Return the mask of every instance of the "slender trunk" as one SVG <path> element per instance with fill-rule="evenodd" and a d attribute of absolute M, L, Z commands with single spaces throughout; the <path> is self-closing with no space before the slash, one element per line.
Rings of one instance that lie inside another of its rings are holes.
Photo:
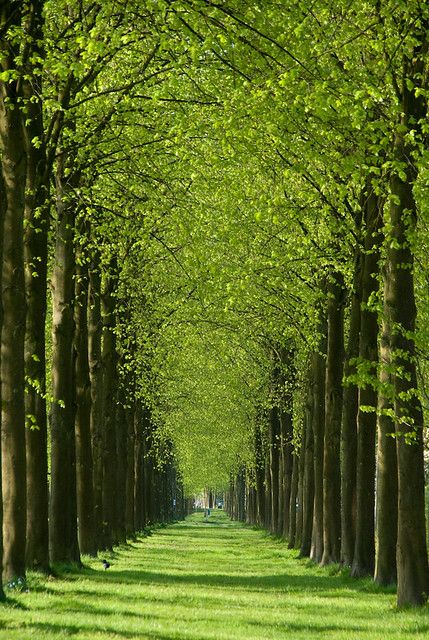
<path fill-rule="evenodd" d="M 341 542 L 341 515 L 340 492 L 341 483 L 340 468 L 340 450 L 342 399 L 343 347 L 343 319 L 344 289 L 343 278 L 340 273 L 334 273 L 328 284 L 328 331 L 325 400 L 324 468 L 323 509 L 324 549 L 322 560 L 323 565 L 340 562 Z"/>
<path fill-rule="evenodd" d="M 143 427 L 142 420 L 144 411 L 138 402 L 134 417 L 134 439 L 135 443 L 134 454 L 134 521 L 136 531 L 141 531 L 149 519 L 144 514 L 144 458 Z"/>
<path fill-rule="evenodd" d="M 360 383 L 359 392 L 357 469 L 356 532 L 352 576 L 373 575 L 375 562 L 374 518 L 375 506 L 375 455 L 377 392 L 375 381 L 367 380 L 368 375 L 375 379 L 378 360 L 378 321 L 377 312 L 368 306 L 378 290 L 378 278 L 381 237 L 381 220 L 378 198 L 369 185 L 364 208 L 365 227 L 365 253 L 363 261 L 362 282 L 362 298 L 359 349 L 359 362 L 365 365 L 366 380 Z M 372 407 L 373 411 L 368 411 L 365 407 Z"/>
<path fill-rule="evenodd" d="M 271 505 L 271 519 L 270 528 L 271 532 L 277 534 L 279 529 L 278 513 L 279 497 L 279 436 L 280 428 L 278 412 L 276 407 L 272 407 L 270 411 L 269 426 L 269 467 L 270 475 L 271 497 L 270 503 Z"/>
<path fill-rule="evenodd" d="M 398 518 L 398 490 L 396 440 L 393 436 L 395 431 L 395 425 L 390 414 L 392 409 L 391 392 L 393 382 L 390 370 L 390 339 L 391 331 L 386 313 L 384 314 L 380 344 L 380 391 L 378 401 L 378 432 L 377 467 L 376 522 L 376 555 L 374 579 L 376 583 L 384 586 L 396 583 L 396 553 Z"/>
<path fill-rule="evenodd" d="M 303 512 L 302 536 L 301 543 L 300 556 L 305 557 L 310 555 L 312 538 L 313 513 L 314 505 L 314 442 L 312 425 L 313 421 L 313 406 L 314 406 L 312 394 L 310 389 L 308 400 L 305 419 L 306 423 L 305 438 L 303 445 L 304 468 L 303 473 L 303 490 L 302 494 Z"/>
<path fill-rule="evenodd" d="M 136 531 L 136 527 L 134 515 L 134 496 L 135 474 L 135 463 L 134 459 L 136 447 L 136 439 L 134 426 L 136 409 L 134 400 L 132 406 L 127 409 L 126 414 L 127 438 L 127 464 L 126 487 L 126 512 L 125 516 L 126 520 L 126 533 L 127 537 L 133 537 Z"/>
<path fill-rule="evenodd" d="M 117 497 L 117 534 L 119 542 L 126 542 L 126 493 L 127 471 L 127 424 L 126 413 L 124 405 L 126 401 L 123 387 L 119 389 L 119 396 L 116 411 L 116 435 L 117 439 L 116 444 L 117 470 L 117 485 L 116 489 Z"/>
<path fill-rule="evenodd" d="M 361 318 L 362 282 L 362 255 L 360 247 L 357 247 L 355 254 L 353 286 L 351 296 L 349 330 L 346 356 L 344 366 L 344 377 L 346 381 L 343 398 L 343 407 L 341 437 L 341 562 L 346 566 L 351 567 L 353 562 L 355 542 L 356 524 L 356 474 L 357 440 L 358 388 L 356 383 L 347 381 L 349 377 L 356 373 L 356 360 L 359 354 L 359 338 Z"/>
<path fill-rule="evenodd" d="M 89 281 L 88 266 L 78 244 L 76 259 L 75 300 L 74 310 L 76 359 L 75 364 L 76 388 L 76 416 L 75 421 L 77 504 L 79 528 L 79 544 L 81 552 L 90 555 L 96 555 L 97 550 L 94 511 L 93 466 L 90 423 L 91 413 L 91 395 L 88 352 L 88 291 Z M 86 235 L 86 231 L 82 227 L 81 231 Z"/>
<path fill-rule="evenodd" d="M 24 349 L 26 308 L 25 297 L 23 229 L 26 175 L 26 139 L 19 98 L 16 93 L 17 82 L 6 84 L 0 81 L 0 140 L 1 162 L 6 200 L 3 230 L 2 292 L 3 312 L 3 321 L 1 337 L 1 365 L 2 421 L 1 426 L 3 511 L 3 577 L 5 581 L 25 575 L 26 519 L 26 468 L 25 435 L 24 374 Z"/>
<path fill-rule="evenodd" d="M 75 434 L 75 374 L 73 345 L 74 331 L 74 282 L 75 266 L 74 243 L 75 205 L 71 192 L 73 180 L 66 181 L 64 177 L 64 156 L 60 157 L 56 177 L 57 199 L 57 221 L 54 268 L 52 278 L 52 296 L 53 312 L 52 335 L 52 386 L 53 400 L 51 412 L 51 480 L 49 525 L 50 529 L 50 556 L 52 562 L 80 562 L 77 526 Z"/>
<path fill-rule="evenodd" d="M 307 429 L 308 427 L 304 418 L 303 432 L 299 452 L 298 480 L 297 497 L 296 531 L 295 532 L 295 547 L 300 548 L 302 539 L 304 510 L 303 498 L 304 492 L 304 474 L 305 452 L 305 442 Z"/>
<path fill-rule="evenodd" d="M 6 208 L 6 194 L 2 171 L 0 171 L 0 264 L 3 264 L 3 231 L 4 219 Z M 0 474 L 0 531 L 2 534 L 3 526 L 3 510 L 2 487 L 2 483 L 1 472 Z M 2 576 L 3 570 L 3 536 L 1 533 L 0 538 L 0 576 Z M 2 290 L 0 288 L 0 333 L 2 328 L 3 316 Z M 3 588 L 3 582 L 0 578 L 0 602 L 5 601 L 5 594 Z M 0 470 L 2 467 L 1 461 L 2 456 L 1 437 L 0 439 Z M 0 378 L 0 401 L 1 399 L 1 376 Z M 1 349 L 0 351 L 0 368 L 1 366 Z"/>
<path fill-rule="evenodd" d="M 284 468 L 283 472 L 284 490 L 284 511 L 283 528 L 282 533 L 285 538 L 289 536 L 290 520 L 290 506 L 293 465 L 293 431 L 292 408 L 291 404 L 292 398 L 291 394 L 286 398 L 286 402 L 290 401 L 290 404 L 282 410 L 280 417 L 282 435 L 283 457 L 283 462 Z"/>
<path fill-rule="evenodd" d="M 255 465 L 256 487 L 257 515 L 257 523 L 260 527 L 264 525 L 265 504 L 264 471 L 264 461 L 265 459 L 262 435 L 260 425 L 256 423 L 255 428 Z"/>
<path fill-rule="evenodd" d="M 311 559 L 320 564 L 323 556 L 323 469 L 324 447 L 325 405 L 325 364 L 324 353 L 326 349 L 326 327 L 321 322 L 321 328 L 320 351 L 313 354 L 312 370 L 313 374 L 313 418 L 312 423 L 314 443 L 313 445 L 314 461 L 314 499 L 313 522 L 313 541 L 311 553 Z"/>
<path fill-rule="evenodd" d="M 26 440 L 27 487 L 27 529 L 26 560 L 28 569 L 49 572 L 49 535 L 48 516 L 49 506 L 46 393 L 46 363 L 45 330 L 47 310 L 47 283 L 48 235 L 50 223 L 49 191 L 51 166 L 48 162 L 44 134 L 42 91 L 40 61 L 44 59 L 42 2 L 33 2 L 30 11 L 30 20 L 32 39 L 31 45 L 38 68 L 33 68 L 33 62 L 28 65 L 28 76 L 23 85 L 27 112 L 26 124 L 28 138 L 31 142 L 28 147 L 24 246 L 27 313 L 25 344 L 25 370 L 27 381 L 25 400 L 25 410 L 27 419 Z"/>
<path fill-rule="evenodd" d="M 91 401 L 90 426 L 92 446 L 94 498 L 94 523 L 96 539 L 98 545 L 102 544 L 103 531 L 102 504 L 102 483 L 103 475 L 102 452 L 102 395 L 103 386 L 101 345 L 102 331 L 101 302 L 101 279 L 98 266 L 99 258 L 97 252 L 93 257 L 90 267 L 89 278 L 90 278 L 89 295 L 88 328 L 88 350 L 90 381 Z"/>
<path fill-rule="evenodd" d="M 115 303 L 114 290 L 116 286 L 116 265 L 112 264 L 112 273 L 107 275 L 105 290 L 102 297 L 103 319 L 103 344 L 102 348 L 103 368 L 103 430 L 102 434 L 103 452 L 103 477 L 102 498 L 104 533 L 103 540 L 106 548 L 110 548 L 118 542 L 117 483 L 116 426 L 117 378 L 117 361 L 115 332 Z"/>
<path fill-rule="evenodd" d="M 295 452 L 293 455 L 293 467 L 290 498 L 289 511 L 289 521 L 288 544 L 288 548 L 292 549 L 295 547 L 297 516 L 297 497 L 298 491 L 299 469 L 299 455 Z"/>

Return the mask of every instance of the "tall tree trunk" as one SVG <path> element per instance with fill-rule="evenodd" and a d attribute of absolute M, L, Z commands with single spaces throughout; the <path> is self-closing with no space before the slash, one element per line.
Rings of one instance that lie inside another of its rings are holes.
<path fill-rule="evenodd" d="M 291 405 L 282 409 L 280 417 L 282 440 L 283 473 L 284 491 L 284 513 L 282 534 L 286 539 L 289 535 L 290 519 L 290 505 L 292 481 L 293 463 L 293 432 L 292 409 Z M 292 403 L 291 393 L 286 399 L 287 405 L 289 399 Z"/>
<path fill-rule="evenodd" d="M 359 346 L 359 362 L 365 364 L 364 376 L 372 376 L 373 380 L 360 382 L 359 393 L 357 467 L 357 497 L 355 546 L 352 573 L 355 577 L 373 574 L 375 563 L 375 527 L 374 523 L 375 501 L 375 456 L 377 392 L 375 381 L 378 361 L 378 321 L 377 312 L 368 307 L 374 295 L 378 290 L 378 279 L 381 238 L 381 216 L 378 197 L 374 194 L 372 186 L 368 186 L 364 208 L 365 232 L 362 280 L 362 299 Z M 364 407 L 374 407 L 369 413 Z"/>
<path fill-rule="evenodd" d="M 313 408 L 314 406 L 312 392 L 310 387 L 305 415 L 306 426 L 305 433 L 305 440 L 303 444 L 304 469 L 303 474 L 303 490 L 302 494 L 303 510 L 303 517 L 302 534 L 300 556 L 305 557 L 310 556 L 312 537 L 313 516 L 314 504 L 314 443 L 312 423 L 313 423 Z"/>
<path fill-rule="evenodd" d="M 123 386 L 124 381 L 121 382 L 118 392 L 118 403 L 116 409 L 116 452 L 117 462 L 117 485 L 116 489 L 117 499 L 117 534 L 119 542 L 126 542 L 126 493 L 127 471 L 127 423 L 125 407 L 126 400 L 125 393 Z"/>
<path fill-rule="evenodd" d="M 299 455 L 295 452 L 293 455 L 293 467 L 290 498 L 289 509 L 289 521 L 288 544 L 289 549 L 295 548 L 297 519 L 297 496 L 298 492 L 299 470 Z"/>
<path fill-rule="evenodd" d="M 63 154 L 58 162 L 56 177 L 57 201 L 57 222 L 54 267 L 52 278 L 52 297 L 53 311 L 52 334 L 52 386 L 53 400 L 51 412 L 51 477 L 49 526 L 50 530 L 50 556 L 52 562 L 80 562 L 77 525 L 75 436 L 75 417 L 76 409 L 74 352 L 73 348 L 74 328 L 74 285 L 75 265 L 74 246 L 75 204 L 71 191 L 75 178 L 66 180 L 64 176 L 64 167 L 65 159 Z"/>
<path fill-rule="evenodd" d="M 44 58 L 42 1 L 31 3 L 28 23 L 31 30 L 31 46 L 36 62 L 29 63 L 27 78 L 23 84 L 27 113 L 26 123 L 28 139 L 33 142 L 28 145 L 24 246 L 26 295 L 27 309 L 25 347 L 25 369 L 27 384 L 25 398 L 25 410 L 27 418 L 26 443 L 27 485 L 27 527 L 26 560 L 28 568 L 49 572 L 49 536 L 48 515 L 49 507 L 46 390 L 46 363 L 45 330 L 47 310 L 47 282 L 48 236 L 50 221 L 49 190 L 51 165 L 48 161 L 44 135 L 41 74 L 41 62 Z"/>
<path fill-rule="evenodd" d="M 117 444 L 116 425 L 117 379 L 117 360 L 115 330 L 115 301 L 114 292 L 117 280 L 116 273 L 116 264 L 113 260 L 111 267 L 111 272 L 106 277 L 106 285 L 102 298 L 103 320 L 103 344 L 102 348 L 103 368 L 103 431 L 102 435 L 103 449 L 103 504 L 104 544 L 107 549 L 118 543 L 117 483 L 117 463 L 116 448 Z"/>
<path fill-rule="evenodd" d="M 313 442 L 314 464 L 314 498 L 313 521 L 313 542 L 310 556 L 314 562 L 320 563 L 323 556 L 323 469 L 324 447 L 325 407 L 325 361 L 324 354 L 326 350 L 326 329 L 325 322 L 320 322 L 320 331 L 321 335 L 320 342 L 319 351 L 314 353 L 312 358 L 313 392 L 313 415 L 312 424 L 314 443 Z"/>
<path fill-rule="evenodd" d="M 340 562 L 341 555 L 341 515 L 340 492 L 341 485 L 340 468 L 340 447 L 342 404 L 342 379 L 344 354 L 343 339 L 343 320 L 344 290 L 343 277 L 339 272 L 332 275 L 327 287 L 328 299 L 328 331 L 325 400 L 324 468 L 323 510 L 324 550 L 322 560 L 322 565 Z"/>
<path fill-rule="evenodd" d="M 270 529 L 272 533 L 278 534 L 279 528 L 278 508 L 279 504 L 279 440 L 280 428 L 278 412 L 276 407 L 272 407 L 270 411 L 269 422 L 269 464 L 270 476 L 271 498 L 270 502 L 271 506 L 271 518 Z"/>
<path fill-rule="evenodd" d="M 96 555 L 97 550 L 94 511 L 93 460 L 92 454 L 90 420 L 91 416 L 91 395 L 88 350 L 88 290 L 89 282 L 88 265 L 82 251 L 80 242 L 77 244 L 76 255 L 75 301 L 74 308 L 75 336 L 75 348 L 76 356 L 75 365 L 76 387 L 76 413 L 75 424 L 77 501 L 79 544 L 81 552 L 90 555 Z M 80 231 L 83 238 L 87 237 L 87 231 L 82 224 Z"/>
<path fill-rule="evenodd" d="M 135 478 L 135 459 L 136 441 L 134 425 L 136 409 L 136 401 L 132 401 L 131 405 L 126 411 L 127 441 L 127 464 L 126 487 L 126 511 L 125 515 L 126 521 L 126 536 L 129 538 L 134 536 L 136 531 L 136 527 L 134 515 Z"/>
<path fill-rule="evenodd" d="M 414 337 L 416 313 L 413 276 L 413 257 L 408 238 L 410 228 L 414 228 L 416 207 L 413 195 L 413 176 L 409 175 L 403 182 L 397 174 L 391 178 L 391 192 L 398 199 L 390 203 L 390 222 L 394 241 L 389 244 L 385 291 L 392 325 L 392 332 L 390 340 L 395 368 L 394 381 L 398 468 L 398 533 L 397 550 L 398 606 L 424 604 L 429 592 L 429 576 L 425 524 L 423 444 L 423 416 L 420 402 L 416 394 L 417 385 Z M 409 154 L 399 135 L 396 140 L 396 151 L 398 160 L 405 161 Z"/>
<path fill-rule="evenodd" d="M 411 161 L 416 150 L 411 145 L 410 141 L 427 115 L 427 89 L 428 19 L 414 21 L 416 44 L 412 53 L 403 58 L 402 94 L 400 108 L 400 127 L 396 127 L 394 146 L 394 157 L 396 165 L 402 166 L 402 174 L 397 169 L 392 172 L 390 186 L 391 194 L 389 216 L 390 233 L 385 274 L 385 299 L 392 331 L 390 339 L 392 360 L 394 364 L 395 424 L 397 439 L 398 484 L 397 597 L 398 606 L 419 605 L 427 601 L 429 590 L 429 574 L 425 524 L 423 434 L 423 417 L 421 404 L 417 394 L 417 384 L 414 337 L 416 316 L 414 286 L 412 238 L 416 225 L 417 211 L 413 188 L 417 172 Z"/>
<path fill-rule="evenodd" d="M 2 171 L 0 171 L 0 264 L 3 264 L 3 233 L 4 219 L 7 205 L 5 188 Z M 2 576 L 3 570 L 3 537 L 2 533 L 3 527 L 3 510 L 2 487 L 2 483 L 1 472 L 0 474 L 0 554 L 0 577 Z M 2 288 L 0 290 L 0 333 L 2 328 L 3 316 Z M 3 588 L 3 580 L 0 578 L 0 602 L 5 601 L 5 594 Z M 1 437 L 0 439 L 0 469 L 2 468 L 1 461 L 2 456 Z M 1 399 L 1 376 L 0 378 L 0 401 Z M 1 349 L 0 351 L 0 369 L 1 367 Z"/>
<path fill-rule="evenodd" d="M 24 374 L 24 350 L 26 306 L 25 301 L 23 234 L 26 175 L 27 146 L 23 120 L 16 81 L 7 84 L 0 80 L 0 140 L 1 162 L 6 200 L 6 208 L 4 213 L 2 279 L 3 322 L 1 337 L 1 365 L 2 421 L 1 425 L 3 502 L 3 576 L 5 581 L 25 575 L 26 519 L 26 468 L 25 435 Z M 8 17 L 13 21 L 13 15 Z"/>
<path fill-rule="evenodd" d="M 341 440 L 341 562 L 346 566 L 351 567 L 353 562 L 355 542 L 356 524 L 356 474 L 357 440 L 358 388 L 356 382 L 347 381 L 345 385 L 343 396 L 343 406 Z M 362 282 L 362 255 L 360 245 L 355 250 L 353 286 L 351 296 L 349 330 L 346 356 L 344 366 L 344 376 L 345 380 L 356 373 L 356 360 L 359 354 L 359 338 L 361 319 Z"/>
<path fill-rule="evenodd" d="M 101 290 L 101 278 L 99 270 L 99 256 L 96 251 L 90 266 L 89 281 L 88 340 L 88 350 L 90 381 L 91 401 L 90 426 L 92 446 L 94 498 L 94 523 L 97 545 L 101 545 L 103 536 L 102 492 L 103 470 L 102 445 L 102 413 L 103 391 L 102 344 Z"/>
<path fill-rule="evenodd" d="M 257 517 L 257 523 L 260 527 L 264 525 L 265 507 L 264 467 L 265 456 L 264 451 L 264 447 L 260 425 L 256 423 L 255 428 L 255 471 L 256 485 Z"/>
<path fill-rule="evenodd" d="M 389 414 L 392 410 L 391 389 L 393 382 L 389 369 L 391 365 L 390 358 L 390 339 L 391 331 L 386 313 L 383 319 L 380 343 L 380 389 L 378 401 L 378 436 L 377 459 L 376 526 L 376 555 L 374 579 L 376 583 L 384 586 L 396 583 L 396 552 L 398 520 L 398 484 L 397 469 L 396 440 L 393 436 L 395 431 L 394 422 Z"/>

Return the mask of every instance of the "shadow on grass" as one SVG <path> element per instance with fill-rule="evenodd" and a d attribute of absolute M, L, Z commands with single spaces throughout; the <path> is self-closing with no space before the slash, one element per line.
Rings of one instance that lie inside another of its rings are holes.
<path fill-rule="evenodd" d="M 328 575 L 292 575 L 288 574 L 258 575 L 257 573 L 248 575 L 236 575 L 217 573 L 198 574 L 183 572 L 176 573 L 160 572 L 153 572 L 141 570 L 120 570 L 110 569 L 108 573 L 91 570 L 85 572 L 96 582 L 125 584 L 132 585 L 188 585 L 198 587 L 202 586 L 237 589 L 243 589 L 247 591 L 268 591 L 272 590 L 284 592 L 291 591 L 314 592 L 333 591 L 346 589 L 359 592 L 363 591 L 376 594 L 388 592 L 381 587 L 369 588 L 366 581 L 361 581 L 348 577 L 335 578 Z M 76 577 L 82 576 L 81 572 Z M 67 580 L 71 577 L 68 573 Z"/>

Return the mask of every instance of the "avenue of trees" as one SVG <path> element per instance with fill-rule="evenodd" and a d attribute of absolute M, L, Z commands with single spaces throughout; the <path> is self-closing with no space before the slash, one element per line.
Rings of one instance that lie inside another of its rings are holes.
<path fill-rule="evenodd" d="M 429 308 L 428 86 L 429 6 L 420 0 L 317 1 L 225 0 L 4 0 L 0 6 L 0 196 L 2 269 L 1 308 L 1 433 L 3 582 L 10 585 L 30 570 L 50 571 L 125 540 L 152 523 L 185 516 L 189 496 L 204 489 L 224 489 L 229 515 L 265 527 L 320 564 L 343 564 L 356 576 L 372 575 L 379 585 L 397 584 L 397 605 L 424 605 L 429 593 L 425 488 L 429 464 L 427 442 Z"/>

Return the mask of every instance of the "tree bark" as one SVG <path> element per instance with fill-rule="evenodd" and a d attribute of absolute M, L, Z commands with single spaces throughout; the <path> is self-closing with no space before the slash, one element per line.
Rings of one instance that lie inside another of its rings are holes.
<path fill-rule="evenodd" d="M 313 408 L 314 406 L 312 392 L 310 388 L 305 415 L 306 428 L 305 431 L 305 440 L 303 444 L 304 469 L 303 474 L 303 490 L 302 494 L 303 512 L 302 537 L 301 541 L 300 556 L 305 557 L 310 556 L 312 536 L 314 501 L 314 456 L 313 419 Z"/>
<path fill-rule="evenodd" d="M 106 548 L 110 548 L 118 542 L 117 481 L 117 457 L 116 453 L 117 441 L 116 426 L 117 380 L 117 360 L 115 330 L 115 301 L 114 292 L 117 280 L 116 275 L 116 264 L 113 260 L 111 267 L 111 273 L 106 274 L 106 283 L 102 298 L 103 320 L 103 343 L 102 348 L 103 370 L 103 426 L 102 433 L 103 455 L 103 482 L 102 491 L 104 535 L 103 541 Z"/>
<path fill-rule="evenodd" d="M 270 411 L 269 422 L 269 464 L 270 476 L 271 498 L 270 502 L 271 508 L 270 529 L 272 533 L 277 534 L 279 533 L 279 517 L 278 519 L 279 495 L 279 442 L 280 428 L 278 412 L 276 407 L 272 407 Z"/>
<path fill-rule="evenodd" d="M 51 412 L 51 476 L 49 529 L 50 527 L 50 557 L 52 562 L 80 563 L 77 524 L 76 483 L 75 426 L 76 401 L 75 394 L 75 373 L 73 343 L 74 333 L 74 286 L 75 264 L 74 245 L 75 203 L 70 191 L 76 178 L 66 180 L 63 175 L 65 159 L 63 154 L 58 162 L 56 177 L 57 201 L 57 222 L 54 267 L 52 278 L 52 297 L 53 311 L 52 334 L 52 386 L 53 400 Z"/>
<path fill-rule="evenodd" d="M 5 188 L 2 171 L 0 169 L 0 264 L 3 264 L 3 233 L 4 219 L 7 205 Z M 1 472 L 0 475 L 0 544 L 0 577 L 3 573 L 3 537 L 2 533 L 3 529 L 3 509 L 2 484 Z M 0 290 L 0 333 L 2 328 L 3 316 L 2 288 Z M 3 580 L 0 578 L 0 602 L 5 601 L 5 595 L 3 587 Z M 1 437 L 0 440 L 0 470 L 2 467 L 2 456 Z M 1 393 L 1 375 L 0 378 L 0 401 L 2 396 Z M 0 372 L 1 370 L 1 348 L 0 350 Z"/>
<path fill-rule="evenodd" d="M 339 272 L 332 275 L 327 287 L 328 297 L 328 311 L 327 315 L 328 329 L 325 399 L 324 469 L 323 512 L 324 546 L 322 565 L 341 562 L 341 515 L 340 492 L 341 483 L 340 470 L 340 446 L 342 402 L 342 378 L 344 353 L 343 340 L 343 320 L 344 290 L 343 277 Z"/>
<path fill-rule="evenodd" d="M 76 252 L 75 302 L 74 307 L 75 341 L 76 414 L 75 423 L 76 453 L 77 512 L 79 525 L 78 530 L 80 551 L 85 554 L 96 556 L 97 549 L 95 528 L 94 507 L 93 462 L 92 454 L 90 420 L 91 416 L 91 394 L 88 351 L 88 290 L 89 282 L 88 265 L 82 251 L 81 244 L 77 244 Z M 80 230 L 82 238 L 88 238 L 87 230 L 83 224 Z"/>
<path fill-rule="evenodd" d="M 299 469 L 299 455 L 295 452 L 293 455 L 293 467 L 291 489 L 289 509 L 289 521 L 288 544 L 289 549 L 295 548 L 297 519 L 297 497 L 298 491 Z"/>
<path fill-rule="evenodd" d="M 398 490 L 396 440 L 393 436 L 395 432 L 394 422 L 387 412 L 393 410 L 392 393 L 393 380 L 389 369 L 391 365 L 390 358 L 390 339 L 391 331 L 388 318 L 385 312 L 383 320 L 380 343 L 380 389 L 378 401 L 378 436 L 377 459 L 376 526 L 376 554 L 374 580 L 380 585 L 385 586 L 396 583 L 396 552 L 398 521 Z"/>
<path fill-rule="evenodd" d="M 363 374 L 367 379 L 359 383 L 359 405 L 357 425 L 358 434 L 356 496 L 356 531 L 354 555 L 351 574 L 356 577 L 367 575 L 373 575 L 375 563 L 375 527 L 374 523 L 375 501 L 375 456 L 377 393 L 375 381 L 378 361 L 378 321 L 377 312 L 367 307 L 378 290 L 378 279 L 381 239 L 381 215 L 378 198 L 375 194 L 372 185 L 368 185 L 364 210 L 365 234 L 362 279 L 362 298 L 359 345 L 359 363 L 365 367 Z M 373 407 L 371 412 L 366 411 L 364 407 Z"/>
<path fill-rule="evenodd" d="M 313 542 L 310 557 L 315 562 L 320 563 L 323 556 L 323 469 L 324 447 L 325 409 L 325 359 L 324 354 L 326 351 L 326 331 L 325 320 L 320 321 L 320 340 L 319 351 L 314 353 L 312 359 L 313 393 L 313 417 L 312 424 L 314 443 L 314 497 L 313 520 Z"/>
<path fill-rule="evenodd" d="M 3 318 L 1 344 L 2 431 L 1 436 L 2 460 L 3 520 L 3 577 L 5 581 L 25 575 L 26 519 L 26 469 L 25 436 L 24 373 L 25 318 L 26 314 L 24 268 L 23 233 L 26 176 L 27 144 L 19 96 L 18 80 L 7 84 L 0 80 L 0 129 L 1 159 L 6 205 L 4 214 L 3 237 L 2 286 Z"/>
<path fill-rule="evenodd" d="M 346 566 L 351 567 L 353 562 L 356 530 L 356 475 L 357 441 L 358 389 L 356 382 L 346 382 L 343 394 L 343 406 L 341 440 L 341 562 Z M 347 351 L 344 367 L 344 377 L 347 381 L 349 376 L 356 374 L 356 360 L 359 354 L 359 339 L 361 319 L 362 281 L 362 255 L 360 245 L 355 252 L 353 286 L 351 293 L 350 318 Z"/>
<path fill-rule="evenodd" d="M 102 494 L 103 469 L 102 448 L 102 414 L 103 390 L 102 347 L 101 286 L 101 279 L 99 269 L 99 256 L 96 251 L 90 264 L 89 279 L 88 346 L 91 400 L 90 426 L 92 447 L 93 469 L 94 503 L 94 523 L 97 546 L 102 544 L 103 533 Z"/>

